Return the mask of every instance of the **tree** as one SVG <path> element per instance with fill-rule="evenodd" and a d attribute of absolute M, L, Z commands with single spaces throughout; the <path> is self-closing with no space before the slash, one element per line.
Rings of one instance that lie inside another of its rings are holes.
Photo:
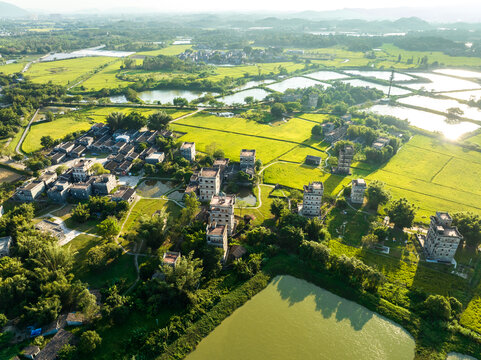
<path fill-rule="evenodd" d="M 321 136 L 323 133 L 323 129 L 321 125 L 317 124 L 311 130 L 312 137 L 313 136 Z"/>
<path fill-rule="evenodd" d="M 185 206 L 181 211 L 181 215 L 179 219 L 180 225 L 182 226 L 186 226 L 191 223 L 194 219 L 196 214 L 197 214 L 200 203 L 197 199 L 197 197 L 194 192 L 191 194 L 187 194 L 185 197 L 184 202 Z"/>
<path fill-rule="evenodd" d="M 463 240 L 467 246 L 473 248 L 477 248 L 481 242 L 481 217 L 478 215 L 471 212 L 457 212 L 452 215 L 453 219 L 453 225 L 457 226 L 459 231 L 463 236 Z"/>
<path fill-rule="evenodd" d="M 138 236 L 145 241 L 149 247 L 156 249 L 162 245 L 165 240 L 167 221 L 168 216 L 165 211 L 161 210 L 160 213 L 157 213 L 150 217 L 141 217 L 139 225 L 137 232 Z"/>
<path fill-rule="evenodd" d="M 296 251 L 304 239 L 304 233 L 302 229 L 291 225 L 287 225 L 280 228 L 278 242 L 280 246 L 287 249 L 291 251 Z"/>
<path fill-rule="evenodd" d="M 378 238 L 375 234 L 369 234 L 364 236 L 363 236 L 361 240 L 363 248 L 364 247 L 370 247 L 375 244 L 378 243 L 379 239 Z"/>
<path fill-rule="evenodd" d="M 450 319 L 451 313 L 451 308 L 450 303 L 444 296 L 440 295 L 429 295 L 427 299 L 424 301 L 423 305 L 427 316 L 432 318 L 444 320 L 446 321 Z"/>
<path fill-rule="evenodd" d="M 193 251 L 189 255 L 181 257 L 178 261 L 175 267 L 168 265 L 162 265 L 161 270 L 165 275 L 166 282 L 172 285 L 180 291 L 183 292 L 191 292 L 196 288 L 201 278 L 203 269 L 202 265 L 203 263 L 201 259 L 195 258 L 193 256 Z"/>
<path fill-rule="evenodd" d="M 51 111 L 47 111 L 45 114 L 45 118 L 47 122 L 50 122 L 54 120 L 55 119 L 54 115 Z"/>
<path fill-rule="evenodd" d="M 138 130 L 145 126 L 147 122 L 147 119 L 140 113 L 136 111 L 129 113 L 123 120 L 122 124 L 122 128 L 130 129 L 134 130 Z"/>
<path fill-rule="evenodd" d="M 83 203 L 82 204 L 78 204 L 72 212 L 72 217 L 75 221 L 79 223 L 83 223 L 87 221 L 90 217 L 90 213 L 89 204 Z"/>
<path fill-rule="evenodd" d="M 377 211 L 379 205 L 385 205 L 389 201 L 391 196 L 389 192 L 385 187 L 383 182 L 376 180 L 371 182 L 368 187 L 366 193 L 368 201 L 369 206 Z"/>
<path fill-rule="evenodd" d="M 92 352 L 93 351 L 101 344 L 102 340 L 102 339 L 96 331 L 92 330 L 86 330 L 80 337 L 79 343 L 78 345 L 79 349 L 83 354 L 87 354 Z"/>
<path fill-rule="evenodd" d="M 105 169 L 103 165 L 100 163 L 96 163 L 92 165 L 91 169 L 94 173 L 96 175 L 109 174 L 110 172 L 109 170 Z"/>
<path fill-rule="evenodd" d="M 109 127 L 111 131 L 115 131 L 123 127 L 124 117 L 125 119 L 125 115 L 124 113 L 116 112 L 112 112 L 107 116 L 106 120 Z"/>
<path fill-rule="evenodd" d="M 409 228 L 411 227 L 415 217 L 415 213 L 416 207 L 408 202 L 406 198 L 401 198 L 391 203 L 390 207 L 387 210 L 387 214 L 395 225 L 397 227 L 401 229 L 404 228 Z"/>
<path fill-rule="evenodd" d="M 458 123 L 460 119 L 459 119 L 464 113 L 464 111 L 457 107 L 447 108 L 446 122 L 450 124 L 454 124 Z"/>
<path fill-rule="evenodd" d="M 116 218 L 111 216 L 108 217 L 108 218 L 104 220 L 99 224 L 97 225 L 98 233 L 103 237 L 107 239 L 113 239 L 120 231 L 120 226 Z"/>
<path fill-rule="evenodd" d="M 180 97 L 177 97 L 173 99 L 173 105 L 179 107 L 184 108 L 182 107 L 188 106 L 188 100 L 184 98 Z"/>
<path fill-rule="evenodd" d="M 318 218 L 313 218 L 309 219 L 305 227 L 305 231 L 307 235 L 308 239 L 312 240 L 317 242 L 325 240 L 329 238 L 329 233 L 323 228 L 322 221 Z"/>
<path fill-rule="evenodd" d="M 276 219 L 279 219 L 282 215 L 286 213 L 286 209 L 288 212 L 288 207 L 286 202 L 282 199 L 276 198 L 271 204 L 270 209 L 271 213 L 275 216 Z"/>
<path fill-rule="evenodd" d="M 6 316 L 4 314 L 0 313 L 0 329 L 4 327 L 7 324 L 8 320 Z"/>
<path fill-rule="evenodd" d="M 55 145 L 55 141 L 54 140 L 50 135 L 45 135 L 47 136 L 42 136 L 40 142 L 43 148 L 51 148 Z"/>
<path fill-rule="evenodd" d="M 216 159 L 221 159 L 225 158 L 225 154 L 223 150 L 221 149 L 216 149 L 213 153 L 213 157 Z"/>
<path fill-rule="evenodd" d="M 271 111 L 272 116 L 277 119 L 282 118 L 283 114 L 286 113 L 286 109 L 284 105 L 281 103 L 274 103 L 271 107 L 270 111 Z"/>
<path fill-rule="evenodd" d="M 171 116 L 164 111 L 160 111 L 150 115 L 147 120 L 147 125 L 150 130 L 162 130 L 167 128 L 169 123 L 172 119 L 172 116 Z"/>
<path fill-rule="evenodd" d="M 68 167 L 65 165 L 62 165 L 58 166 L 55 170 L 56 174 L 59 176 L 61 175 L 68 170 Z"/>

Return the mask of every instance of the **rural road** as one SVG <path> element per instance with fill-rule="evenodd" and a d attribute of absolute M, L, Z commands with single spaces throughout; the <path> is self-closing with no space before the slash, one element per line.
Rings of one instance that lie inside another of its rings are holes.
<path fill-rule="evenodd" d="M 16 144 L 15 152 L 18 154 L 23 155 L 20 149 L 21 149 L 21 146 L 28 132 L 40 109 L 37 109 L 34 114 L 30 120 L 21 137 L 17 145 Z"/>

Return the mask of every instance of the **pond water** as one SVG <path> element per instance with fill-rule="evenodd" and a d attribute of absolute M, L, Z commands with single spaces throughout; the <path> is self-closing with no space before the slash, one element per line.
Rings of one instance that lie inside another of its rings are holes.
<path fill-rule="evenodd" d="M 386 94 L 387 94 L 389 90 L 389 86 L 379 84 L 370 82 L 364 80 L 356 79 L 352 79 L 348 80 L 342 80 L 342 82 L 348 83 L 356 87 L 369 87 L 377 89 L 382 91 Z M 410 91 L 398 87 L 392 86 L 391 89 L 391 95 L 405 95 L 410 93 Z"/>
<path fill-rule="evenodd" d="M 464 78 L 476 78 L 481 79 L 481 72 L 477 72 L 473 71 L 458 69 L 438 69 L 433 71 L 433 72 L 442 74 L 456 76 Z"/>
<path fill-rule="evenodd" d="M 176 90 L 163 89 L 157 90 L 145 91 L 138 93 L 139 98 L 146 103 L 156 103 L 159 101 L 164 104 L 173 102 L 174 98 L 181 97 L 187 99 L 189 102 L 198 98 L 206 94 L 205 92 L 186 90 Z M 216 93 L 212 93 L 213 96 L 217 95 Z"/>
<path fill-rule="evenodd" d="M 306 76 L 317 80 L 334 80 L 346 78 L 349 76 L 340 73 L 329 71 L 317 71 L 319 72 L 315 72 L 308 74 L 304 75 Z"/>
<path fill-rule="evenodd" d="M 57 53 L 51 54 L 42 58 L 41 57 L 41 61 L 49 61 L 62 60 L 82 57 L 93 56 L 118 57 L 124 57 L 129 56 L 135 53 L 134 52 L 103 50 L 101 49 L 105 46 L 98 46 L 100 47 L 90 48 L 84 49 L 68 53 Z"/>
<path fill-rule="evenodd" d="M 262 80 L 258 81 L 249 81 L 233 90 L 238 91 L 252 88 L 256 87 L 260 85 L 273 83 L 276 80 Z"/>
<path fill-rule="evenodd" d="M 110 101 L 113 103 L 126 103 L 128 102 L 127 98 L 123 95 L 116 95 L 118 96 L 114 96 L 110 97 Z"/>
<path fill-rule="evenodd" d="M 460 79 L 438 74 L 425 72 L 414 72 L 409 75 L 417 76 L 428 79 L 428 82 L 415 83 L 411 84 L 406 84 L 406 88 L 407 87 L 414 89 L 419 90 L 424 87 L 426 91 L 440 92 L 449 91 L 478 89 L 481 88 L 481 85 L 471 81 Z"/>
<path fill-rule="evenodd" d="M 270 93 L 262 89 L 257 89 L 253 88 L 255 89 L 251 89 L 238 92 L 218 99 L 218 100 L 223 102 L 227 104 L 227 105 L 231 105 L 235 103 L 244 103 L 244 99 L 249 96 L 251 96 L 256 100 L 262 100 L 267 96 L 270 94 Z"/>
<path fill-rule="evenodd" d="M 475 358 L 470 356 L 457 353 L 449 353 L 446 360 L 476 360 Z"/>
<path fill-rule="evenodd" d="M 239 206 L 242 201 L 243 204 L 241 205 L 246 206 L 255 206 L 256 204 L 257 199 L 255 195 L 251 194 L 248 194 L 244 196 L 236 196 L 236 199 L 237 207 L 241 207 Z"/>
<path fill-rule="evenodd" d="M 472 99 L 477 100 L 481 99 L 481 90 L 472 90 L 470 91 L 465 91 L 453 92 L 445 93 L 441 94 L 443 95 L 457 99 L 462 100 L 468 101 Z"/>
<path fill-rule="evenodd" d="M 391 76 L 392 71 L 373 71 L 353 70 L 346 71 L 346 73 L 357 76 L 371 77 L 377 79 L 389 81 Z M 408 75 L 396 72 L 394 74 L 394 80 L 395 82 L 402 81 L 409 81 L 414 79 L 413 77 Z"/>
<path fill-rule="evenodd" d="M 326 359 L 333 360 L 356 360 L 360 359 L 381 360 L 412 360 L 414 356 L 415 341 L 402 327 L 355 303 L 342 298 L 305 281 L 289 276 L 278 276 L 263 290 L 221 323 L 211 334 L 201 341 L 196 350 L 187 356 L 187 360 L 263 360 L 267 359 L 286 360 Z"/>
<path fill-rule="evenodd" d="M 383 105 L 375 105 L 369 109 L 369 111 L 383 115 L 388 115 L 397 117 L 401 119 L 407 119 L 411 125 L 423 129 L 434 132 L 441 132 L 447 139 L 456 140 L 462 135 L 473 131 L 479 128 L 479 126 L 473 123 L 467 122 L 461 122 L 457 124 L 447 124 L 444 116 L 409 108 L 399 106 Z"/>
<path fill-rule="evenodd" d="M 166 193 L 174 188 L 174 184 L 168 181 L 152 180 L 146 180 L 139 184 L 137 188 L 137 193 L 141 196 L 149 198 L 159 198 Z"/>
<path fill-rule="evenodd" d="M 277 83 L 268 86 L 266 86 L 272 90 L 280 92 L 284 92 L 288 89 L 308 88 L 317 85 L 321 85 L 325 87 L 331 86 L 328 84 L 324 83 L 314 80 L 302 77 L 293 77 Z"/>
<path fill-rule="evenodd" d="M 463 117 L 474 120 L 481 120 L 481 109 L 471 107 L 465 104 L 460 103 L 455 100 L 441 99 L 434 98 L 425 96 L 416 95 L 396 100 L 401 103 L 430 109 L 442 112 L 446 112 L 448 108 L 456 107 L 464 111 Z"/>

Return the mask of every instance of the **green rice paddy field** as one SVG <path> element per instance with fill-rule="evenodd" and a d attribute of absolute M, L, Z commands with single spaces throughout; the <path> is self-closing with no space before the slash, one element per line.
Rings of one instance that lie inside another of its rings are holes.
<path fill-rule="evenodd" d="M 52 83 L 60 85 L 67 85 L 82 76 L 114 60 L 113 58 L 105 57 L 85 57 L 80 58 L 46 62 L 34 63 L 25 74 L 27 76 L 34 82 L 41 83 L 47 83 L 51 81 Z"/>

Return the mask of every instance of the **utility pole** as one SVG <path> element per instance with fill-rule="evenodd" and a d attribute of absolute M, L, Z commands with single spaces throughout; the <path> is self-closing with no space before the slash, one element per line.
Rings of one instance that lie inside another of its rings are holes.
<path fill-rule="evenodd" d="M 388 93 L 388 98 L 390 98 L 390 96 L 392 85 L 394 78 L 394 70 L 392 70 L 392 72 L 390 76 L 390 81 Z"/>

